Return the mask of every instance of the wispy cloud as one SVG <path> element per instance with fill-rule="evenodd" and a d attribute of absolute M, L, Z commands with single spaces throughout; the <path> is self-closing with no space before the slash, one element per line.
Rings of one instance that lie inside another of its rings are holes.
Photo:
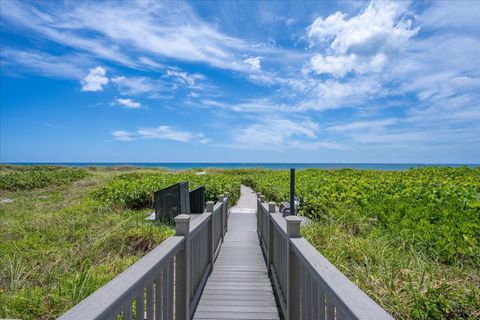
<path fill-rule="evenodd" d="M 118 76 L 111 79 L 112 82 L 122 94 L 127 95 L 136 95 L 140 94 L 151 93 L 158 90 L 161 85 L 146 77 L 132 77 Z"/>
<path fill-rule="evenodd" d="M 197 73 L 192 73 L 192 74 L 185 72 L 183 72 L 177 69 L 168 69 L 163 77 L 168 78 L 176 80 L 175 81 L 190 87 L 193 88 L 198 84 L 198 81 L 206 79 L 205 78 L 205 76 L 201 74 Z"/>
<path fill-rule="evenodd" d="M 116 98 L 116 103 L 120 105 L 124 106 L 127 108 L 133 109 L 137 109 L 142 107 L 141 103 L 135 101 L 129 98 L 118 98 L 117 100 Z"/>
<path fill-rule="evenodd" d="M 211 140 L 202 133 L 197 133 L 186 131 L 179 130 L 167 125 L 162 125 L 157 127 L 151 128 L 140 128 L 135 131 L 129 132 L 131 131 L 117 130 L 112 133 L 112 137 L 117 140 L 122 141 L 130 141 L 142 139 L 153 139 L 168 140 L 186 143 L 198 143 L 205 144 L 210 142 Z"/>
<path fill-rule="evenodd" d="M 244 62 L 249 65 L 251 69 L 257 71 L 255 70 L 260 70 L 261 66 L 261 58 L 259 57 L 253 57 L 251 58 L 245 59 Z"/>
<path fill-rule="evenodd" d="M 249 50 L 249 44 L 243 40 L 227 36 L 199 18 L 195 12 L 187 4 L 180 2 L 169 3 L 144 1 L 136 2 L 73 2 L 62 4 L 56 3 L 49 4 L 45 3 L 40 7 L 34 8 L 22 2 L 9 1 L 2 6 L 3 16 L 12 21 L 63 45 L 87 51 L 97 56 L 129 66 L 158 66 L 154 59 L 155 55 L 178 60 L 203 62 L 219 68 L 237 70 L 243 69 L 242 61 L 235 51 L 239 50 Z M 134 51 L 140 51 L 144 54 L 140 59 L 134 58 Z M 85 31 L 95 32 L 97 37 L 89 37 Z"/>
<path fill-rule="evenodd" d="M 133 133 L 121 130 L 117 130 L 112 132 L 112 136 L 115 140 L 124 141 L 130 141 L 134 140 L 134 135 Z"/>
<path fill-rule="evenodd" d="M 338 125 L 331 126 L 326 130 L 337 132 L 343 132 L 362 131 L 366 130 L 371 131 L 376 131 L 385 129 L 385 127 L 395 124 L 398 121 L 395 119 L 383 119 L 381 120 L 359 121 L 350 123 Z"/>
<path fill-rule="evenodd" d="M 236 16 L 226 9 L 237 4 L 221 3 L 219 10 L 197 10 L 204 3 L 139 1 L 133 2 L 40 2 L 2 1 L 1 22 L 9 36 L 2 40 L 1 68 L 9 74 L 30 74 L 80 81 L 82 90 L 98 92 L 97 97 L 123 107 L 136 109 L 148 104 L 150 114 L 172 120 L 171 125 L 113 132 L 112 137 L 117 140 L 161 139 L 182 142 L 209 142 L 204 134 L 176 129 L 190 127 L 192 118 L 199 131 L 208 132 L 214 126 L 212 135 L 222 137 L 226 146 L 259 150 L 284 150 L 288 148 L 307 150 L 372 147 L 422 148 L 428 145 L 453 145 L 455 138 L 470 141 L 472 149 L 479 146 L 474 137 L 480 127 L 480 40 L 478 36 L 478 2 L 442 1 L 418 4 L 408 1 L 379 1 L 329 4 L 303 3 L 296 8 L 307 13 L 296 16 L 297 11 L 285 10 L 289 5 L 272 2 L 257 5 L 283 10 L 264 10 L 257 16 Z M 202 120 L 223 117 L 222 124 Z M 131 117 L 141 117 L 143 112 L 134 112 Z M 16 36 L 22 38 L 12 48 Z"/>
<path fill-rule="evenodd" d="M 0 50 L 0 65 L 3 71 L 13 74 L 29 74 L 33 73 L 55 78 L 72 79 L 80 79 L 85 75 L 84 66 L 92 63 L 89 59 L 78 55 L 54 55 L 36 50 L 21 50 L 2 46 L 2 50 Z"/>
<path fill-rule="evenodd" d="M 280 117 L 267 117 L 253 123 L 245 127 L 234 129 L 232 133 L 233 142 L 230 147 L 246 149 L 261 150 L 282 150 L 288 148 L 311 150 L 317 150 L 323 148 L 340 148 L 341 146 L 335 142 L 321 141 L 316 137 L 319 130 L 318 124 L 307 118 L 293 120 Z"/>

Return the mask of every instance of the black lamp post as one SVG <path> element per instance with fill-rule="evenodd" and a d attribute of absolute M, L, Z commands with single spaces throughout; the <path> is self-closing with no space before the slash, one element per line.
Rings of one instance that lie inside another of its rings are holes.
<path fill-rule="evenodd" d="M 295 170 L 296 169 L 292 168 L 290 170 L 290 215 L 296 215 L 295 200 Z"/>

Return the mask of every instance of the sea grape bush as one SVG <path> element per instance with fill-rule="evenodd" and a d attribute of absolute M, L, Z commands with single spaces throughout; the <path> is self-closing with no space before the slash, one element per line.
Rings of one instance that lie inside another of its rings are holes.
<path fill-rule="evenodd" d="M 351 211 L 371 218 L 372 228 L 391 234 L 430 254 L 433 259 L 439 259 L 446 263 L 452 263 L 460 259 L 478 264 L 480 253 L 480 168 L 460 168 L 423 167 L 404 171 L 378 171 L 345 169 L 335 170 L 326 170 L 310 169 L 298 171 L 296 179 L 296 193 L 301 199 L 300 213 L 314 219 L 328 219 L 340 212 Z M 287 200 L 289 193 L 289 173 L 285 171 L 262 171 L 243 174 L 243 182 L 265 195 L 267 199 L 278 202 Z"/>
<path fill-rule="evenodd" d="M 57 185 L 62 185 L 77 181 L 89 176 L 88 172 L 82 169 L 76 168 L 70 168 L 47 166 L 5 166 L 0 168 L 0 189 L 10 191 L 28 190 Z"/>
<path fill-rule="evenodd" d="M 236 175 L 220 173 L 210 173 L 201 175 L 190 172 L 173 173 L 165 172 L 158 173 L 144 172 L 135 172 L 121 175 L 113 179 L 96 191 L 96 195 L 107 204 L 114 205 L 118 205 L 127 208 L 136 209 L 148 207 L 152 206 L 152 193 L 179 182 L 188 181 L 190 190 L 205 184 L 206 196 L 207 200 L 217 200 L 218 195 L 229 192 L 230 196 L 230 205 L 235 204 L 239 198 L 240 192 L 240 179 Z"/>

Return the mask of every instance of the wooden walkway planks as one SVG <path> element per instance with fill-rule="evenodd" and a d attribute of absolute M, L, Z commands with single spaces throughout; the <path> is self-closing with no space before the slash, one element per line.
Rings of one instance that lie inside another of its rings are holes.
<path fill-rule="evenodd" d="M 211 274 L 204 289 L 201 299 L 194 315 L 194 319 L 279 319 L 279 315 L 256 231 L 256 196 L 250 188 L 242 186 L 241 195 L 238 205 L 230 210 L 228 230 Z"/>

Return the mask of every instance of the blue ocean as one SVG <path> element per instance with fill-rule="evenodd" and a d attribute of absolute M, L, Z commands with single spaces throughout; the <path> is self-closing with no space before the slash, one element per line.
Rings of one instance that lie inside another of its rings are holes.
<path fill-rule="evenodd" d="M 276 170 L 281 170 L 293 168 L 298 169 L 316 168 L 323 169 L 340 169 L 344 168 L 378 170 L 407 170 L 411 168 L 415 168 L 428 166 L 455 167 L 467 166 L 470 167 L 480 167 L 480 164 L 439 164 L 427 163 L 423 164 L 419 163 L 414 164 L 410 163 L 150 163 L 124 163 L 120 162 L 110 163 L 80 162 L 78 163 L 9 163 L 17 165 L 56 165 L 82 167 L 96 166 L 103 167 L 113 167 L 126 166 L 152 168 L 164 168 L 172 170 L 184 170 L 198 168 L 240 169 L 243 168 L 260 168 Z"/>

